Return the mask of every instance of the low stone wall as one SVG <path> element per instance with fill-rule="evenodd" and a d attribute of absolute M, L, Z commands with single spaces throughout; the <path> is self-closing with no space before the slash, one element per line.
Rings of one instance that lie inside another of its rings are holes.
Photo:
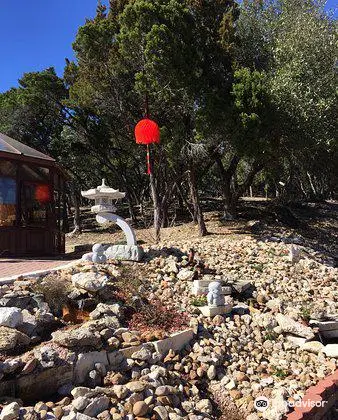
<path fill-rule="evenodd" d="M 26 402 L 31 402 L 47 398 L 56 393 L 61 386 L 71 382 L 75 385 L 80 385 L 84 383 L 88 374 L 94 367 L 96 363 L 102 363 L 109 369 L 123 371 L 126 367 L 126 359 L 130 358 L 132 354 L 150 346 L 153 350 L 158 352 L 164 356 L 171 350 L 178 351 L 184 348 L 193 338 L 193 331 L 189 329 L 173 334 L 165 339 L 117 350 L 111 352 L 103 350 L 84 353 L 79 353 L 73 363 L 68 363 L 61 366 L 46 369 L 40 372 L 29 374 L 5 381 L 0 381 L 0 397 L 6 396 L 9 397 L 19 398 Z"/>
<path fill-rule="evenodd" d="M 62 385 L 72 382 L 73 378 L 73 366 L 69 364 L 47 369 L 40 372 L 18 377 L 16 379 L 0 382 L 0 396 L 3 396 L 17 398 L 30 402 L 47 398 L 54 394 Z"/>
<path fill-rule="evenodd" d="M 338 370 L 336 370 L 334 374 L 327 377 L 316 385 L 309 388 L 302 400 L 302 406 L 296 406 L 294 412 L 293 412 L 287 416 L 287 420 L 333 420 L 337 419 L 338 409 Z"/>

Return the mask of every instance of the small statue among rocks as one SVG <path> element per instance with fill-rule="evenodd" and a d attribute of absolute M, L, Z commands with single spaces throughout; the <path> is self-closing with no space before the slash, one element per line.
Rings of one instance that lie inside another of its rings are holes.
<path fill-rule="evenodd" d="M 221 288 L 221 283 L 216 281 L 210 283 L 208 288 L 209 290 L 207 297 L 208 306 L 210 306 L 215 307 L 224 305 L 224 298 L 221 293 L 222 289 Z"/>
<path fill-rule="evenodd" d="M 106 263 L 107 259 L 106 255 L 104 253 L 105 249 L 104 249 L 103 245 L 98 243 L 99 244 L 94 244 L 92 248 L 93 253 L 92 257 L 92 261 L 93 263 L 104 264 Z"/>
<path fill-rule="evenodd" d="M 105 264 L 107 262 L 107 258 L 104 252 L 105 250 L 102 244 L 98 243 L 94 244 L 92 248 L 92 252 L 87 253 L 82 256 L 82 260 L 85 261 L 89 261 L 95 263 L 101 264 Z"/>

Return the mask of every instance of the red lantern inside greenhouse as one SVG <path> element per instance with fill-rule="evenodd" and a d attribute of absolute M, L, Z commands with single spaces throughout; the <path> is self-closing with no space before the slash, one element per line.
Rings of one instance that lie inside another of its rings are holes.
<path fill-rule="evenodd" d="M 35 190 L 35 199 L 41 204 L 46 204 L 50 202 L 51 200 L 51 193 L 50 186 L 46 184 L 40 184 L 42 185 L 38 185 Z"/>
<path fill-rule="evenodd" d="M 147 173 L 149 176 L 152 172 L 151 170 L 150 157 L 150 152 L 149 145 L 152 143 L 160 143 L 160 131 L 159 127 L 156 122 L 148 118 L 145 118 L 138 122 L 135 128 L 135 136 L 137 144 L 143 144 L 147 145 Z"/>

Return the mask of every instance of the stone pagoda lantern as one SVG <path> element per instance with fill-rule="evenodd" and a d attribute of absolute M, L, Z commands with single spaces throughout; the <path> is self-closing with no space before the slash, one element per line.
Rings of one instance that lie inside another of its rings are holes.
<path fill-rule="evenodd" d="M 98 244 L 94 245 L 93 250 L 96 253 L 98 248 L 102 251 L 106 258 L 139 261 L 143 255 L 143 249 L 137 245 L 135 233 L 129 224 L 121 217 L 115 214 L 116 208 L 113 203 L 113 200 L 117 200 L 125 197 L 125 193 L 110 187 L 105 184 L 105 179 L 103 179 L 101 185 L 96 188 L 91 189 L 87 191 L 82 191 L 81 194 L 83 197 L 91 200 L 95 200 L 95 205 L 91 207 L 91 211 L 96 214 L 96 221 L 100 224 L 105 224 L 111 222 L 115 223 L 124 231 L 126 238 L 127 245 L 113 245 L 109 246 L 105 249 L 98 247 Z M 93 253 L 83 255 L 83 259 L 92 259 Z"/>

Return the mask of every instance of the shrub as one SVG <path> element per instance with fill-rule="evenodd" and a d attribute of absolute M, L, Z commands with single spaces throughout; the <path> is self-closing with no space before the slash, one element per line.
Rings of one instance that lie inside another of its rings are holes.
<path fill-rule="evenodd" d="M 189 324 L 189 319 L 186 313 L 181 313 L 172 308 L 166 308 L 160 301 L 157 301 L 143 305 L 138 312 L 133 314 L 129 323 L 129 328 L 135 330 L 139 331 L 142 333 L 146 333 L 154 331 L 158 332 L 161 331 L 165 333 L 172 333 L 186 328 Z"/>
<path fill-rule="evenodd" d="M 63 279 L 60 275 L 52 273 L 44 277 L 40 282 L 36 283 L 33 287 L 33 292 L 37 294 L 42 294 L 44 298 L 45 302 L 47 302 L 53 314 L 58 316 L 61 315 L 63 306 L 68 303 L 68 295 L 72 290 L 70 282 Z"/>

